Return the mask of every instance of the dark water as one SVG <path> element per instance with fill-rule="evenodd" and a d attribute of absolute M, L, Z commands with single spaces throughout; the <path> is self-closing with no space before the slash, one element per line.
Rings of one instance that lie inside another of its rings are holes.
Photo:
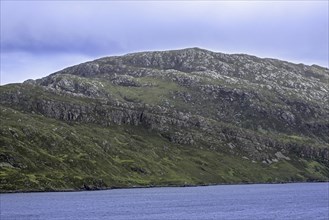
<path fill-rule="evenodd" d="M 1 220 L 24 219 L 42 220 L 49 219 L 112 219 L 116 220 L 127 219 L 145 219 L 156 220 L 161 219 L 165 220 L 174 219 L 234 219 L 239 220 L 246 219 L 251 220 L 280 219 L 303 219 L 307 220 L 318 219 L 325 220 L 329 219 L 329 183 L 298 183 L 294 184 L 266 184 L 244 185 L 230 185 L 182 188 L 178 187 L 166 188 L 132 189 L 123 189 L 87 192 L 30 193 L 8 194 L 1 194 Z"/>

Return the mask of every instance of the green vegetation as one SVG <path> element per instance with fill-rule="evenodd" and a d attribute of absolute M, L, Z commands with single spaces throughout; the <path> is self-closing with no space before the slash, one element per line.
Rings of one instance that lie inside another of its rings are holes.
<path fill-rule="evenodd" d="M 183 90 L 183 88 L 180 88 L 176 83 L 166 80 L 157 79 L 149 77 L 141 77 L 135 80 L 137 83 L 149 85 L 149 86 L 132 87 L 122 86 L 115 86 L 111 83 L 104 81 L 102 83 L 106 85 L 105 90 L 108 94 L 110 94 L 114 97 L 122 101 L 151 104 L 154 105 L 161 104 L 163 100 L 169 98 L 170 92 L 179 90 Z"/>
<path fill-rule="evenodd" d="M 235 156 L 208 149 L 202 149 L 202 146 L 191 146 L 174 144 L 153 131 L 146 130 L 136 126 L 119 126 L 103 127 L 93 124 L 67 123 L 52 119 L 36 114 L 25 113 L 6 107 L 1 107 L 0 154 L 1 161 L 0 166 L 1 192 L 16 191 L 38 191 L 96 189 L 115 187 L 188 185 L 226 183 L 273 182 L 328 180 L 329 170 L 326 166 L 312 160 L 287 161 L 283 160 L 270 165 L 252 161 Z"/>

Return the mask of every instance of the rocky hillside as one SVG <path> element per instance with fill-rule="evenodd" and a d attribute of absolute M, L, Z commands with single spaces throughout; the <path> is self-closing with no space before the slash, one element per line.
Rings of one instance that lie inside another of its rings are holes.
<path fill-rule="evenodd" d="M 93 189 L 114 187 L 186 185 L 252 182 L 329 181 L 329 69 L 314 65 L 309 66 L 272 59 L 263 59 L 253 56 L 241 54 L 228 55 L 195 48 L 181 50 L 158 52 L 143 52 L 114 57 L 107 57 L 67 68 L 39 80 L 29 80 L 21 84 L 11 84 L 0 87 L 1 120 L 0 131 L 0 153 L 1 191 L 36 190 Z"/>

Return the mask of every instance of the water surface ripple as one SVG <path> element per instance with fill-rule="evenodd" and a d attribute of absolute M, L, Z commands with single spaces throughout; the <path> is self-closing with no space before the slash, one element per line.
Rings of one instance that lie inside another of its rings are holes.
<path fill-rule="evenodd" d="M 192 187 L 181 187 L 126 189 L 122 189 L 99 191 L 69 192 L 1 194 L 1 220 L 46 220 L 94 219 L 133 220 L 167 220 L 176 219 L 197 220 L 218 219 L 239 220 L 248 219 L 259 220 L 286 219 L 296 220 L 300 219 L 311 220 L 329 220 L 329 183 L 295 183 L 293 184 L 263 184 L 241 185 L 227 185 Z"/>

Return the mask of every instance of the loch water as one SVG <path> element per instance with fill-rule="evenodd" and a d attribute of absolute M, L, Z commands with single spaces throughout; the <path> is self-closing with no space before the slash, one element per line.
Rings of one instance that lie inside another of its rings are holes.
<path fill-rule="evenodd" d="M 50 220 L 54 219 L 59 220 L 109 219 L 118 220 L 138 220 L 142 219 L 153 220 L 159 220 L 184 219 L 188 220 L 199 219 L 205 220 L 210 219 L 216 219 L 240 220 L 247 219 L 259 220 L 286 219 L 296 220 L 300 219 L 311 220 L 329 220 L 329 183 L 292 183 L 290 184 L 260 184 L 238 185 L 226 185 L 191 187 L 136 188 L 128 189 L 118 189 L 98 191 L 65 192 L 25 193 L 1 194 L 0 199 L 1 220 Z"/>

